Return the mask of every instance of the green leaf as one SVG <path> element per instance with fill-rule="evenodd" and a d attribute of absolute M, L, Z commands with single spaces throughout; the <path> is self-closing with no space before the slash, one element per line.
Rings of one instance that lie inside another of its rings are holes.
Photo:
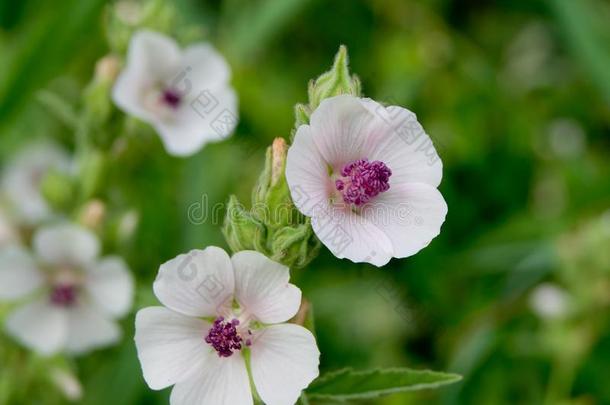
<path fill-rule="evenodd" d="M 362 371 L 355 371 L 350 368 L 327 374 L 314 382 L 306 391 L 307 395 L 310 399 L 342 401 L 372 398 L 395 393 L 437 388 L 441 386 L 454 383 L 460 380 L 461 376 L 455 374 L 425 370 L 414 370 L 406 368 L 393 368 L 389 369 L 382 369 Z"/>

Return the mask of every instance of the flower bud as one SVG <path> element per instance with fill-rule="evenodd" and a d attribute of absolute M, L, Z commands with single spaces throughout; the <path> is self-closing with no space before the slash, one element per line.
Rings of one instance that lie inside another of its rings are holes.
<path fill-rule="evenodd" d="M 280 262 L 291 268 L 301 268 L 306 266 L 319 252 L 320 244 L 314 235 L 310 223 L 302 224 L 284 227 L 273 233 L 271 243 L 272 259 Z"/>
<path fill-rule="evenodd" d="M 314 80 L 310 81 L 308 89 L 309 105 L 297 104 L 295 110 L 296 123 L 295 128 L 308 123 L 310 115 L 319 105 L 323 99 L 343 94 L 347 94 L 360 97 L 361 93 L 361 83 L 359 79 L 356 75 L 350 75 L 348 65 L 348 57 L 347 48 L 343 45 L 341 45 L 336 55 L 332 68 Z"/>
<path fill-rule="evenodd" d="M 224 233 L 231 250 L 236 251 L 252 249 L 260 252 L 279 262 L 292 268 L 304 267 L 318 254 L 319 242 L 312 231 L 309 221 L 299 213 L 292 202 L 285 176 L 285 168 L 288 146 L 283 138 L 277 138 L 267 150 L 264 168 L 252 193 L 252 208 L 247 212 L 234 195 L 229 200 L 224 227 Z"/>
<path fill-rule="evenodd" d="M 44 176 L 40 184 L 42 194 L 51 207 L 61 210 L 70 206 L 74 198 L 74 184 L 71 177 L 66 173 L 56 170 L 49 170 Z"/>
<path fill-rule="evenodd" d="M 106 214 L 106 206 L 103 201 L 98 199 L 94 199 L 85 204 L 81 210 L 80 217 L 80 222 L 84 225 L 92 229 L 94 229 L 100 226 L 104 219 Z"/>
<path fill-rule="evenodd" d="M 93 149 L 88 151 L 81 161 L 80 173 L 81 179 L 81 194 L 84 199 L 88 199 L 94 196 L 100 189 L 106 167 L 106 157 L 101 151 Z"/>
<path fill-rule="evenodd" d="M 50 376 L 51 380 L 67 399 L 74 402 L 81 400 L 83 395 L 83 389 L 81 384 L 77 377 L 71 372 L 58 367 L 53 367 L 50 371 Z"/>
<path fill-rule="evenodd" d="M 235 196 L 231 196 L 228 203 L 223 232 L 229 246 L 234 252 L 245 250 L 254 250 L 262 252 L 266 252 L 264 245 L 264 239 L 266 232 L 265 228 L 261 222 L 248 212 L 244 208 L 239 202 Z"/>
<path fill-rule="evenodd" d="M 99 60 L 96 64 L 94 77 L 84 91 L 84 99 L 87 115 L 91 121 L 97 124 L 103 124 L 109 119 L 113 109 L 113 104 L 111 98 L 112 87 L 119 73 L 121 65 L 120 59 L 114 55 L 107 55 Z"/>
<path fill-rule="evenodd" d="M 137 211 L 132 209 L 122 214 L 119 220 L 117 225 L 117 229 L 116 233 L 119 243 L 124 243 L 130 240 L 133 236 L 139 225 L 140 217 Z"/>
<path fill-rule="evenodd" d="M 300 215 L 293 206 L 285 176 L 285 166 L 288 147 L 283 138 L 276 138 L 271 147 L 267 149 L 266 156 L 265 167 L 253 192 L 253 211 L 258 211 L 262 221 L 269 227 L 275 228 L 292 224 L 295 217 Z"/>
<path fill-rule="evenodd" d="M 95 71 L 95 80 L 102 82 L 114 82 L 120 71 L 121 66 L 121 62 L 119 58 L 115 55 L 110 54 L 103 57 L 96 62 Z"/>

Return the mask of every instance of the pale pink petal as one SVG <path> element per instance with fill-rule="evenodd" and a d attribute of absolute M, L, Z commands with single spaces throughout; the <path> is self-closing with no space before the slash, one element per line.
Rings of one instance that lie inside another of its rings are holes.
<path fill-rule="evenodd" d="M 362 211 L 363 215 L 385 233 L 391 241 L 395 257 L 402 258 L 413 255 L 428 245 L 439 233 L 447 213 L 447 206 L 441 194 L 436 188 L 424 183 L 393 185 L 389 190 L 376 197 L 374 204 L 370 204 Z"/>
<path fill-rule="evenodd" d="M 327 206 L 331 193 L 334 189 L 328 171 L 328 165 L 324 160 L 313 141 L 311 126 L 303 125 L 298 128 L 292 145 L 288 151 L 286 163 L 286 177 L 293 201 L 295 205 L 304 215 L 313 216 L 315 211 Z"/>
<path fill-rule="evenodd" d="M 68 328 L 67 315 L 65 311 L 50 304 L 48 296 L 44 296 L 33 302 L 18 308 L 7 317 L 6 324 L 7 332 L 25 346 L 30 348 L 43 355 L 50 355 L 55 354 L 63 349 L 68 336 Z"/>
<path fill-rule="evenodd" d="M 301 291 L 295 286 L 289 283 L 289 268 L 271 260 L 261 253 L 253 251 L 242 251 L 235 254 L 232 258 L 235 274 L 235 297 L 246 313 L 253 315 L 259 321 L 265 323 L 278 323 L 287 321 L 297 313 L 301 302 Z"/>
<path fill-rule="evenodd" d="M 0 299 L 5 300 L 12 300 L 20 298 L 34 291 L 42 286 L 44 282 L 44 277 L 38 269 L 35 261 L 26 250 L 18 246 L 9 246 L 0 250 Z"/>
<path fill-rule="evenodd" d="M 113 91 L 113 101 L 126 112 L 148 122 L 154 119 L 154 115 L 144 106 L 144 100 L 148 92 L 155 87 L 171 80 L 179 73 L 181 56 L 179 47 L 174 40 L 159 33 L 147 30 L 142 30 L 135 33 L 130 42 L 126 66 L 117 79 Z"/>
<path fill-rule="evenodd" d="M 207 365 L 193 374 L 188 380 L 177 383 L 171 392 L 170 405 L 252 405 L 253 401 L 247 369 L 243 356 L 236 354 L 227 358 L 221 358 L 213 355 Z"/>
<path fill-rule="evenodd" d="M 252 377 L 258 393 L 266 405 L 284 405 L 296 403 L 301 393 L 319 374 L 319 358 L 320 354 L 313 336 L 310 331 L 300 326 L 292 324 L 284 324 L 280 325 L 274 325 L 259 331 L 251 348 L 251 365 Z"/>
<path fill-rule="evenodd" d="M 227 86 L 225 87 L 215 87 L 198 91 L 192 90 L 194 99 L 184 101 L 171 117 L 164 119 L 156 119 L 154 125 L 158 132 L 168 153 L 177 156 L 186 156 L 191 155 L 198 151 L 207 143 L 221 140 L 229 136 L 236 127 L 238 119 L 237 96 L 233 89 Z"/>
<path fill-rule="evenodd" d="M 208 322 L 195 318 L 187 317 L 162 307 L 149 307 L 139 311 L 136 316 L 136 326 L 135 341 L 145 380 L 151 389 L 158 390 L 185 380 L 196 370 L 200 370 L 209 366 L 217 355 L 204 339 L 208 332 L 210 327 Z"/>
<path fill-rule="evenodd" d="M 385 107 L 369 98 L 360 100 L 376 118 L 371 134 L 373 141 L 371 148 L 364 156 L 370 160 L 379 160 L 385 163 L 392 171 L 390 179 L 390 185 L 421 182 L 436 187 L 440 184 L 442 176 L 442 163 L 430 138 L 426 133 L 413 112 L 398 106 Z"/>
<path fill-rule="evenodd" d="M 310 130 L 314 143 L 326 162 L 335 172 L 339 172 L 344 165 L 355 160 L 367 157 L 366 154 L 371 150 L 371 146 L 374 141 L 377 121 L 377 117 L 366 108 L 359 98 L 347 95 L 341 95 L 323 100 L 318 107 L 312 114 L 310 120 Z"/>
<path fill-rule="evenodd" d="M 229 65 L 221 54 L 211 45 L 207 43 L 199 43 L 185 48 L 182 55 L 181 64 L 181 71 L 185 71 L 184 82 L 184 87 L 178 87 L 179 90 L 186 89 L 190 89 L 188 100 L 191 100 L 202 91 L 216 89 L 223 85 L 228 84 L 231 76 L 231 71 Z"/>
<path fill-rule="evenodd" d="M 69 223 L 61 223 L 63 224 L 52 225 L 44 227 L 38 230 L 34 236 L 33 241 L 34 250 L 42 261 L 48 265 L 84 267 L 94 262 L 98 255 L 100 250 L 100 244 L 95 234 L 89 230 L 81 226 Z"/>
<path fill-rule="evenodd" d="M 193 250 L 187 254 L 183 254 L 161 265 L 158 276 L 153 285 L 154 292 L 158 299 L 167 307 L 175 311 L 189 316 L 204 317 L 216 316 L 230 306 L 234 291 L 234 275 L 231 260 L 225 251 L 217 247 L 209 247 L 204 250 Z"/>
<path fill-rule="evenodd" d="M 121 339 L 122 332 L 118 324 L 108 318 L 101 310 L 86 302 L 81 302 L 76 306 L 66 310 L 68 322 L 68 332 L 66 342 L 66 351 L 73 354 L 82 354 L 95 349 L 115 344 Z"/>
<path fill-rule="evenodd" d="M 87 270 L 85 286 L 91 296 L 98 306 L 114 317 L 122 317 L 131 309 L 134 291 L 134 282 L 128 267 L 122 258 L 118 256 L 105 257 L 99 262 L 89 267 Z"/>
<path fill-rule="evenodd" d="M 368 219 L 341 206 L 332 206 L 325 212 L 321 212 L 312 218 L 312 226 L 316 235 L 325 246 L 338 258 L 346 258 L 356 263 L 365 262 L 378 266 L 383 266 L 390 260 L 393 255 L 392 243 L 388 237 L 378 226 Z"/>

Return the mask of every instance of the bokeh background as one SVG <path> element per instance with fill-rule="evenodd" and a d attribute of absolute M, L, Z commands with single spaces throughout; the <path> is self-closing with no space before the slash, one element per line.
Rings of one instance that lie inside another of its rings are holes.
<path fill-rule="evenodd" d="M 441 189 L 450 209 L 440 236 L 418 255 L 380 268 L 338 260 L 325 250 L 309 267 L 293 275 L 315 308 L 317 333 L 324 371 L 346 367 L 402 366 L 443 370 L 463 374 L 463 382 L 435 391 L 397 395 L 368 402 L 372 404 L 610 404 L 610 50 L 610 3 L 603 0 L 288 0 L 154 1 L 156 9 L 147 24 L 186 42 L 202 38 L 215 44 L 230 62 L 240 100 L 240 123 L 234 136 L 187 159 L 168 157 L 154 132 L 142 124 L 112 160 L 98 196 L 134 213 L 139 220 L 133 239 L 106 238 L 106 248 L 124 254 L 139 282 L 135 309 L 155 303 L 150 286 L 160 264 L 182 252 L 212 244 L 227 247 L 221 234 L 222 206 L 232 192 L 245 202 L 263 165 L 265 148 L 278 136 L 289 137 L 294 124 L 293 105 L 306 101 L 307 82 L 327 70 L 340 43 L 348 47 L 352 71 L 362 79 L 364 95 L 413 110 L 432 138 L 445 167 Z M 121 52 L 129 36 L 125 14 L 134 4 L 111 4 L 101 0 L 15 1 L 0 1 L 0 158 L 3 164 L 24 144 L 36 138 L 51 138 L 72 151 L 75 132 L 48 109 L 49 90 L 78 106 L 84 89 L 93 77 L 95 62 L 110 51 Z M 84 387 L 83 404 L 167 404 L 168 392 L 151 392 L 143 382 L 133 343 L 133 314 L 123 321 L 126 337 L 121 345 L 74 360 L 42 359 L 17 346 L 5 334 L 0 335 L 0 404 L 59 404 L 67 401 L 45 373 L 50 361 L 68 362 Z M 115 219 L 111 213 L 106 227 L 116 226 Z M 111 140 L 121 134 L 109 133 L 103 138 Z"/>

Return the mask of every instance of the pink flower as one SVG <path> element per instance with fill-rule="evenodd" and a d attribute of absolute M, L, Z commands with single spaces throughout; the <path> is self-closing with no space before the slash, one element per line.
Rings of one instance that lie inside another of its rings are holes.
<path fill-rule="evenodd" d="M 286 405 L 295 403 L 304 389 L 318 376 L 319 354 L 313 334 L 299 325 L 285 323 L 297 314 L 301 301 L 301 291 L 289 282 L 289 269 L 255 251 L 242 251 L 230 257 L 221 248 L 209 247 L 204 250 L 194 250 L 162 265 L 154 285 L 154 293 L 165 307 L 151 307 L 143 309 L 137 313 L 135 341 L 145 380 L 150 387 L 157 390 L 174 385 L 170 400 L 171 405 L 211 404 L 218 405 L 248 405 L 254 402 L 249 382 L 251 378 L 261 399 L 268 405 Z M 246 354 L 250 362 L 246 366 Z"/>
<path fill-rule="evenodd" d="M 24 303 L 7 316 L 6 325 L 8 333 L 24 345 L 44 355 L 51 355 L 61 352 L 80 354 L 97 348 L 114 344 L 120 340 L 121 330 L 116 320 L 127 314 L 131 308 L 133 296 L 133 280 L 126 264 L 120 257 L 114 256 L 99 258 L 100 244 L 96 236 L 88 230 L 70 222 L 42 227 L 33 236 L 34 255 L 19 246 L 9 246 L 0 250 L 0 300 L 7 301 L 26 299 Z"/>
<path fill-rule="evenodd" d="M 192 155 L 201 149 L 206 143 L 223 139 L 231 134 L 237 123 L 237 96 L 229 83 L 231 74 L 230 67 L 222 56 L 208 43 L 198 43 L 181 50 L 174 40 L 159 33 L 146 30 L 142 30 L 135 33 L 130 43 L 127 59 L 127 64 L 119 76 L 113 90 L 113 99 L 122 110 L 152 125 L 159 134 L 168 153 L 178 156 Z"/>
<path fill-rule="evenodd" d="M 373 100 L 343 95 L 323 100 L 311 116 L 310 124 L 299 126 L 287 157 L 286 176 L 295 205 L 305 215 L 311 218 L 314 231 L 320 240 L 339 258 L 347 258 L 355 262 L 366 262 L 379 266 L 385 265 L 392 257 L 403 258 L 413 255 L 429 244 L 439 233 L 447 212 L 447 205 L 437 188 L 442 178 L 442 164 L 430 139 L 416 119 L 415 114 L 401 107 L 393 106 L 385 108 Z"/>

